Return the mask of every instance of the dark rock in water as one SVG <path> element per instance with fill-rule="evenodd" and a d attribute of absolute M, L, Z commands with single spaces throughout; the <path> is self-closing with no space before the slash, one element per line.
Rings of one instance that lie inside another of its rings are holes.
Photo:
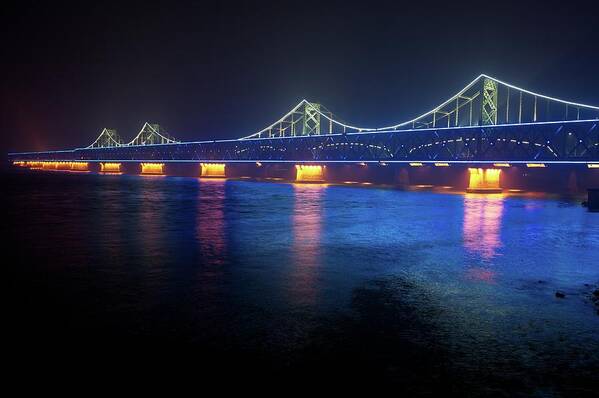
<path fill-rule="evenodd" d="M 599 298 L 599 289 L 597 289 L 593 292 L 593 296 L 597 298 Z"/>
<path fill-rule="evenodd" d="M 557 298 L 564 298 L 566 297 L 565 293 L 564 293 L 560 291 L 556 291 L 555 296 Z"/>

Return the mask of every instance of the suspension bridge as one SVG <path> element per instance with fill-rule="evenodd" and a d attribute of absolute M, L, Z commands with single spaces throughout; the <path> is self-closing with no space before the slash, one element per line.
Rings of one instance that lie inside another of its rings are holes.
<path fill-rule="evenodd" d="M 145 123 L 137 135 L 126 143 L 114 129 L 104 128 L 95 141 L 87 147 L 55 151 L 11 153 L 8 158 L 18 165 L 51 165 L 93 164 L 109 165 L 134 163 L 160 174 L 166 164 L 202 164 L 202 173 L 224 175 L 225 165 L 244 164 L 294 164 L 298 170 L 313 166 L 337 164 L 378 165 L 398 164 L 413 167 L 433 166 L 437 167 L 462 166 L 477 168 L 520 166 L 530 168 L 543 168 L 559 165 L 581 166 L 590 169 L 599 167 L 599 107 L 560 99 L 533 92 L 482 74 L 438 106 L 410 120 L 383 127 L 356 126 L 342 121 L 322 104 L 302 100 L 278 120 L 262 129 L 239 139 L 179 142 L 158 124 Z"/>

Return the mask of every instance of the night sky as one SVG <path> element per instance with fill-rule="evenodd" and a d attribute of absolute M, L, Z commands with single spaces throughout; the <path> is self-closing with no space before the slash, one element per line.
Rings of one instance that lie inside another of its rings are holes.
<path fill-rule="evenodd" d="M 42 6 L 27 1 L 4 11 L 2 109 L 3 151 L 47 150 L 85 146 L 92 142 L 103 127 L 116 128 L 125 140 L 133 138 L 145 120 L 163 125 L 179 140 L 235 138 L 253 133 L 279 118 L 302 98 L 322 103 L 340 119 L 356 125 L 379 126 L 403 121 L 432 108 L 482 73 L 544 94 L 599 106 L 599 15 L 590 2 L 542 2 L 540 6 L 508 5 L 504 2 L 476 2 L 471 7 L 462 2 L 449 2 L 443 7 L 420 1 L 412 4 L 364 2 L 354 6 L 350 2 L 314 3 L 305 1 L 274 3 L 197 2 L 184 5 L 150 5 L 145 2 L 108 4 L 103 2 L 74 5 L 51 3 Z"/>

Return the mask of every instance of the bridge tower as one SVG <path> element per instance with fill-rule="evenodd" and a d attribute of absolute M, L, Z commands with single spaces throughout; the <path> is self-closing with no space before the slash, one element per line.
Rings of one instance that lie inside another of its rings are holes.
<path fill-rule="evenodd" d="M 498 83 L 494 80 L 484 77 L 482 91 L 483 95 L 482 100 L 482 109 L 481 111 L 482 125 L 497 125 L 498 103 Z"/>
<path fill-rule="evenodd" d="M 116 147 L 124 145 L 123 141 L 115 129 L 104 128 L 100 134 L 93 143 L 86 148 L 103 148 Z"/>
<path fill-rule="evenodd" d="M 302 129 L 302 136 L 313 135 L 321 135 L 321 122 L 320 111 L 321 105 L 316 103 L 312 103 L 306 102 L 304 107 L 304 111 Z"/>
<path fill-rule="evenodd" d="M 158 124 L 152 124 L 145 122 L 141 130 L 135 138 L 130 142 L 126 145 L 149 145 L 160 144 L 177 143 L 177 141 Z"/>

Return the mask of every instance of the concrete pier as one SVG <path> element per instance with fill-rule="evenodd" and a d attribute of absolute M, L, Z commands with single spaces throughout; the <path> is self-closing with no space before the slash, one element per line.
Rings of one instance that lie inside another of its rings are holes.
<path fill-rule="evenodd" d="M 599 212 L 599 188 L 594 188 L 592 189 L 588 189 L 588 207 L 589 211 L 594 212 Z"/>

